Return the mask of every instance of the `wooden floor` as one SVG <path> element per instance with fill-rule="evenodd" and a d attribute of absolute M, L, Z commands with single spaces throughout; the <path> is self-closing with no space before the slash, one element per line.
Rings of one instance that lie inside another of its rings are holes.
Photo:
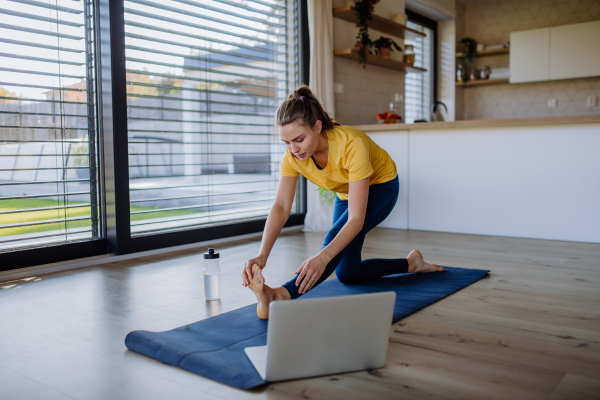
<path fill-rule="evenodd" d="M 221 302 L 205 302 L 203 294 L 201 251 L 189 251 L 149 257 L 0 284 L 0 399 L 391 399 L 445 398 L 502 399 L 581 399 L 600 398 L 600 244 L 591 244 L 412 231 L 377 229 L 368 235 L 363 254 L 367 257 L 404 257 L 413 247 L 421 250 L 429 261 L 444 265 L 492 270 L 486 278 L 394 324 L 384 369 L 272 384 L 255 391 L 240 391 L 126 350 L 123 339 L 130 330 L 167 330 L 255 302 L 252 293 L 241 285 L 241 265 L 260 248 L 257 240 L 238 241 L 219 248 L 223 273 Z M 324 234 L 293 232 L 280 237 L 265 270 L 267 284 L 282 284 L 305 259 L 317 252 Z"/>

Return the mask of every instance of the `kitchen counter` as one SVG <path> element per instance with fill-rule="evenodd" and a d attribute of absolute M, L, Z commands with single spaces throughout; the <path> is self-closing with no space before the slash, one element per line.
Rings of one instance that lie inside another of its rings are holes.
<path fill-rule="evenodd" d="M 507 119 L 473 120 L 448 121 L 438 122 L 407 124 L 402 123 L 392 124 L 381 124 L 359 125 L 354 127 L 365 132 L 412 130 L 426 130 L 489 127 L 524 126 L 531 125 L 589 123 L 600 122 L 600 114 L 595 114 L 591 115 L 559 116 Z"/>
<path fill-rule="evenodd" d="M 356 126 L 389 153 L 396 165 L 400 184 L 400 192 L 396 207 L 380 227 L 433 231 L 600 243 L 600 156 L 600 115 L 554 117 L 463 121 L 408 124 L 386 124 Z"/>

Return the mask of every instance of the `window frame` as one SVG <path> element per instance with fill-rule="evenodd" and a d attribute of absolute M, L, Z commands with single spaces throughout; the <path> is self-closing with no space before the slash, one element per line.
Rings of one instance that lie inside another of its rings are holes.
<path fill-rule="evenodd" d="M 432 102 L 429 106 L 431 109 L 432 104 L 439 100 L 438 99 L 438 33 L 437 26 L 438 22 L 408 9 L 406 9 L 407 21 L 409 21 L 420 24 L 427 28 L 431 29 L 433 36 L 433 40 L 432 52 L 433 52 L 431 73 L 432 81 Z"/>
<path fill-rule="evenodd" d="M 30 248 L 21 248 L 0 253 L 0 272 L 23 268 L 108 254 L 122 255 L 260 232 L 265 229 L 266 217 L 248 221 L 227 223 L 220 225 L 187 229 L 164 233 L 152 233 L 132 237 L 130 229 L 129 176 L 125 57 L 125 37 L 124 0 L 97 0 L 92 2 L 94 7 L 94 40 L 96 55 L 96 105 L 98 140 L 100 144 L 98 157 L 99 207 L 104 234 L 103 238 Z M 308 31 L 308 13 L 307 0 L 297 0 L 298 30 L 298 49 L 300 82 L 309 82 L 310 55 Z M 284 227 L 303 225 L 306 212 L 306 179 L 300 177 L 297 193 L 301 212 L 291 214 Z"/>

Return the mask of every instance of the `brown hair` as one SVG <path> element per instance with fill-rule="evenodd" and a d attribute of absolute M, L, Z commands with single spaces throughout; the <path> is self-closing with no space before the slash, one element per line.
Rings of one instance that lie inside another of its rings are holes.
<path fill-rule="evenodd" d="M 322 123 L 322 133 L 334 128 L 332 127 L 341 125 L 335 119 L 330 117 L 324 109 L 319 101 L 308 86 L 303 85 L 294 90 L 280 106 L 277 113 L 277 124 L 281 127 L 299 120 L 302 120 L 303 125 L 313 128 L 319 119 Z"/>

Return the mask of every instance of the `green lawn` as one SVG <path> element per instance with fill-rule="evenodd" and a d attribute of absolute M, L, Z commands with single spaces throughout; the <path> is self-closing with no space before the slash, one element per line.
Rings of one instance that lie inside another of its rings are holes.
<path fill-rule="evenodd" d="M 62 219 L 66 216 L 70 218 L 83 217 L 89 217 L 91 212 L 90 206 L 81 206 L 67 209 L 51 210 L 40 210 L 36 211 L 7 214 L 0 214 L 0 225 L 4 225 L 49 220 Z M 0 200 L 0 212 L 12 210 L 35 209 L 49 207 L 63 206 L 63 203 L 55 200 L 39 199 L 20 199 L 16 200 Z M 64 229 L 65 223 L 52 223 L 21 227 L 0 229 L 0 236 L 7 236 Z M 192 210 L 173 210 L 169 211 L 160 211 L 131 215 L 131 221 L 138 221 L 148 219 L 161 218 L 185 215 L 202 213 L 202 211 Z M 85 220 L 67 222 L 66 227 L 71 228 L 86 227 L 91 225 L 91 220 Z M 131 206 L 130 211 L 152 210 L 155 207 L 145 207 Z M 71 202 L 68 204 L 74 206 L 85 203 L 80 202 Z"/>

